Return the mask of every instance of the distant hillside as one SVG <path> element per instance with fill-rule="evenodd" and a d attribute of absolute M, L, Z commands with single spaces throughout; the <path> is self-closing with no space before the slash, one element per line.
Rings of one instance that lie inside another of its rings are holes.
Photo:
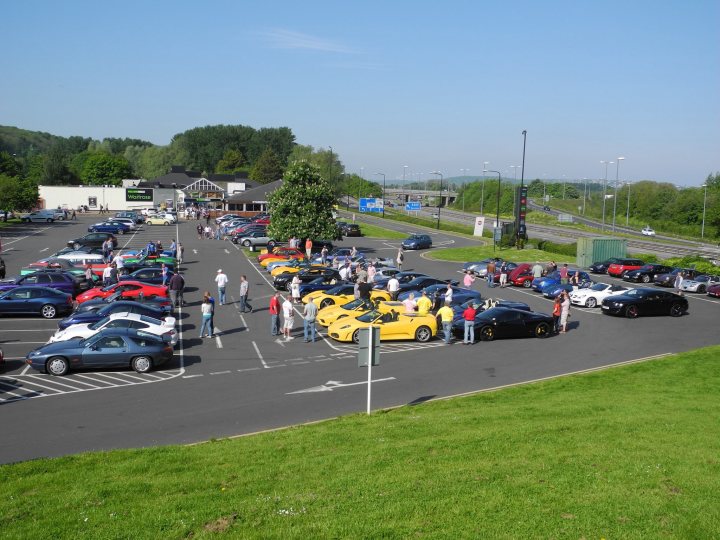
<path fill-rule="evenodd" d="M 15 154 L 24 156 L 29 154 L 38 153 L 46 153 L 54 143 L 65 138 L 48 133 L 26 130 L 11 126 L 0 126 L 0 151 L 5 151 L 11 154 Z"/>

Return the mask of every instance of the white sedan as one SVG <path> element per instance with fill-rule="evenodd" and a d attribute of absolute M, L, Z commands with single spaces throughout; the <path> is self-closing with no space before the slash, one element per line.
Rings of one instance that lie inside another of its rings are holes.
<path fill-rule="evenodd" d="M 166 317 L 164 321 L 135 313 L 122 312 L 110 315 L 95 323 L 89 324 L 76 324 L 57 332 L 50 338 L 49 343 L 74 339 L 87 339 L 101 330 L 108 328 L 132 328 L 160 336 L 167 334 L 173 346 L 178 342 L 178 334 L 175 328 L 176 319 L 172 317 Z"/>
<path fill-rule="evenodd" d="M 583 288 L 575 290 L 570 293 L 570 298 L 571 304 L 591 308 L 601 305 L 603 300 L 607 297 L 623 293 L 631 289 L 620 285 L 613 285 L 602 283 L 597 283 L 588 288 Z"/>
<path fill-rule="evenodd" d="M 681 282 L 680 288 L 682 291 L 689 292 L 706 293 L 709 286 L 720 283 L 720 277 L 711 275 L 700 275 L 692 279 L 686 279 Z"/>
<path fill-rule="evenodd" d="M 648 226 L 646 226 L 641 230 L 641 234 L 645 236 L 655 236 L 656 234 L 654 230 Z"/>

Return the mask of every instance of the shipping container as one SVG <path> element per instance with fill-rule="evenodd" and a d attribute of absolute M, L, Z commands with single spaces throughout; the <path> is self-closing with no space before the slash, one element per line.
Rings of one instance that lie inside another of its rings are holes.
<path fill-rule="evenodd" d="M 579 237 L 577 243 L 577 264 L 579 268 L 586 268 L 596 262 L 601 262 L 613 257 L 627 257 L 627 240 L 623 239 L 608 237 Z"/>

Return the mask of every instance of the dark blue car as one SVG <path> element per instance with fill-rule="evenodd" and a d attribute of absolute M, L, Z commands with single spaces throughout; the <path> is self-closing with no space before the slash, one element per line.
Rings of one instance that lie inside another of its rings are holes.
<path fill-rule="evenodd" d="M 299 287 L 300 295 L 301 297 L 311 292 L 318 291 L 327 291 L 337 286 L 339 279 L 332 277 L 320 277 L 307 283 L 301 283 Z"/>
<path fill-rule="evenodd" d="M 126 275 L 121 275 L 119 278 L 120 281 L 133 280 L 140 281 L 146 283 L 158 285 L 162 285 L 162 267 L 156 267 L 141 268 Z M 174 272 L 168 269 L 167 272 L 167 282 L 173 276 Z"/>
<path fill-rule="evenodd" d="M 111 314 L 124 312 L 133 313 L 137 313 L 157 319 L 163 319 L 167 314 L 166 310 L 138 302 L 128 301 L 116 301 L 96 310 L 77 312 L 59 321 L 58 325 L 60 329 L 64 329 L 74 324 L 91 324 Z"/>
<path fill-rule="evenodd" d="M 110 296 L 103 298 L 95 298 L 82 303 L 76 307 L 75 314 L 77 314 L 88 311 L 96 311 L 112 303 L 121 302 L 130 302 L 144 304 L 161 310 L 166 313 L 170 313 L 172 307 L 169 298 L 165 297 L 158 297 L 154 296 L 149 298 L 136 298 L 132 300 L 125 300 L 122 296 L 123 291 L 117 291 Z"/>
<path fill-rule="evenodd" d="M 72 312 L 73 306 L 72 296 L 53 288 L 38 286 L 24 286 L 0 293 L 0 315 L 9 315 L 24 314 L 39 315 L 48 319 L 68 314 Z"/>
<path fill-rule="evenodd" d="M 425 274 L 419 272 L 411 271 L 407 271 L 405 272 L 400 272 L 392 276 L 397 279 L 401 285 L 409 282 L 419 277 L 430 277 Z M 373 289 L 386 289 L 390 277 L 379 279 L 376 276 L 373 282 Z"/>
<path fill-rule="evenodd" d="M 576 288 L 571 284 L 562 284 L 548 283 L 541 291 L 544 297 L 552 299 L 555 299 L 561 292 L 565 291 L 569 293 L 573 291 Z M 580 289 L 591 287 L 595 283 L 589 280 L 585 282 L 581 280 L 578 287 Z"/>
<path fill-rule="evenodd" d="M 543 277 L 537 278 L 532 281 L 532 289 L 537 292 L 543 292 L 544 287 L 553 284 L 559 285 L 561 280 L 560 275 L 560 270 L 551 273 Z M 588 273 L 584 271 L 580 271 L 575 269 L 568 269 L 568 278 L 572 277 L 576 272 L 580 272 L 579 278 L 581 282 L 585 282 L 592 281 Z"/>
<path fill-rule="evenodd" d="M 426 234 L 412 234 L 406 239 L 402 241 L 402 247 L 405 249 L 413 249 L 411 250 L 426 249 L 432 247 L 432 241 L 430 236 Z"/>
<path fill-rule="evenodd" d="M 125 328 L 104 329 L 87 339 L 75 339 L 47 344 L 30 352 L 27 356 L 26 363 L 37 370 L 57 376 L 65 375 L 72 369 L 90 369 L 120 367 L 129 367 L 140 373 L 145 373 L 171 359 L 173 355 L 173 346 L 162 337 L 140 330 Z"/>
<path fill-rule="evenodd" d="M 96 232 L 101 232 L 115 234 L 124 234 L 130 230 L 130 226 L 126 223 L 115 221 L 108 221 L 104 222 L 98 223 L 89 226 L 87 231 L 92 233 Z"/>
<path fill-rule="evenodd" d="M 40 271 L 22 276 L 10 278 L 0 281 L 0 291 L 11 290 L 20 287 L 47 287 L 59 290 L 68 294 L 75 295 L 90 287 L 89 283 L 82 289 L 80 285 L 81 281 L 85 281 L 84 276 L 80 279 L 76 280 L 72 274 L 54 270 L 52 271 Z"/>

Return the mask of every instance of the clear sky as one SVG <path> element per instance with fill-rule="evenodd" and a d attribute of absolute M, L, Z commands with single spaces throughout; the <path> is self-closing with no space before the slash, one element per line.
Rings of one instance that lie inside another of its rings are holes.
<path fill-rule="evenodd" d="M 299 143 L 326 148 L 331 145 L 350 172 L 384 172 L 389 179 L 402 177 L 404 164 L 408 180 L 437 169 L 447 177 L 481 173 L 484 162 L 508 175 L 522 160 L 522 130 L 528 130 L 525 178 L 601 178 L 605 171 L 600 162 L 622 156 L 620 179 L 649 179 L 698 186 L 710 172 L 720 170 L 720 37 L 720 0 L 544 1 L 287 1 L 173 0 L 109 2 L 25 0 L 5 3 L 2 12 L 3 44 L 0 60 L 0 124 L 68 136 L 133 137 L 168 145 L 173 135 L 193 127 L 215 124 L 245 124 L 256 128 L 290 126 Z"/>

